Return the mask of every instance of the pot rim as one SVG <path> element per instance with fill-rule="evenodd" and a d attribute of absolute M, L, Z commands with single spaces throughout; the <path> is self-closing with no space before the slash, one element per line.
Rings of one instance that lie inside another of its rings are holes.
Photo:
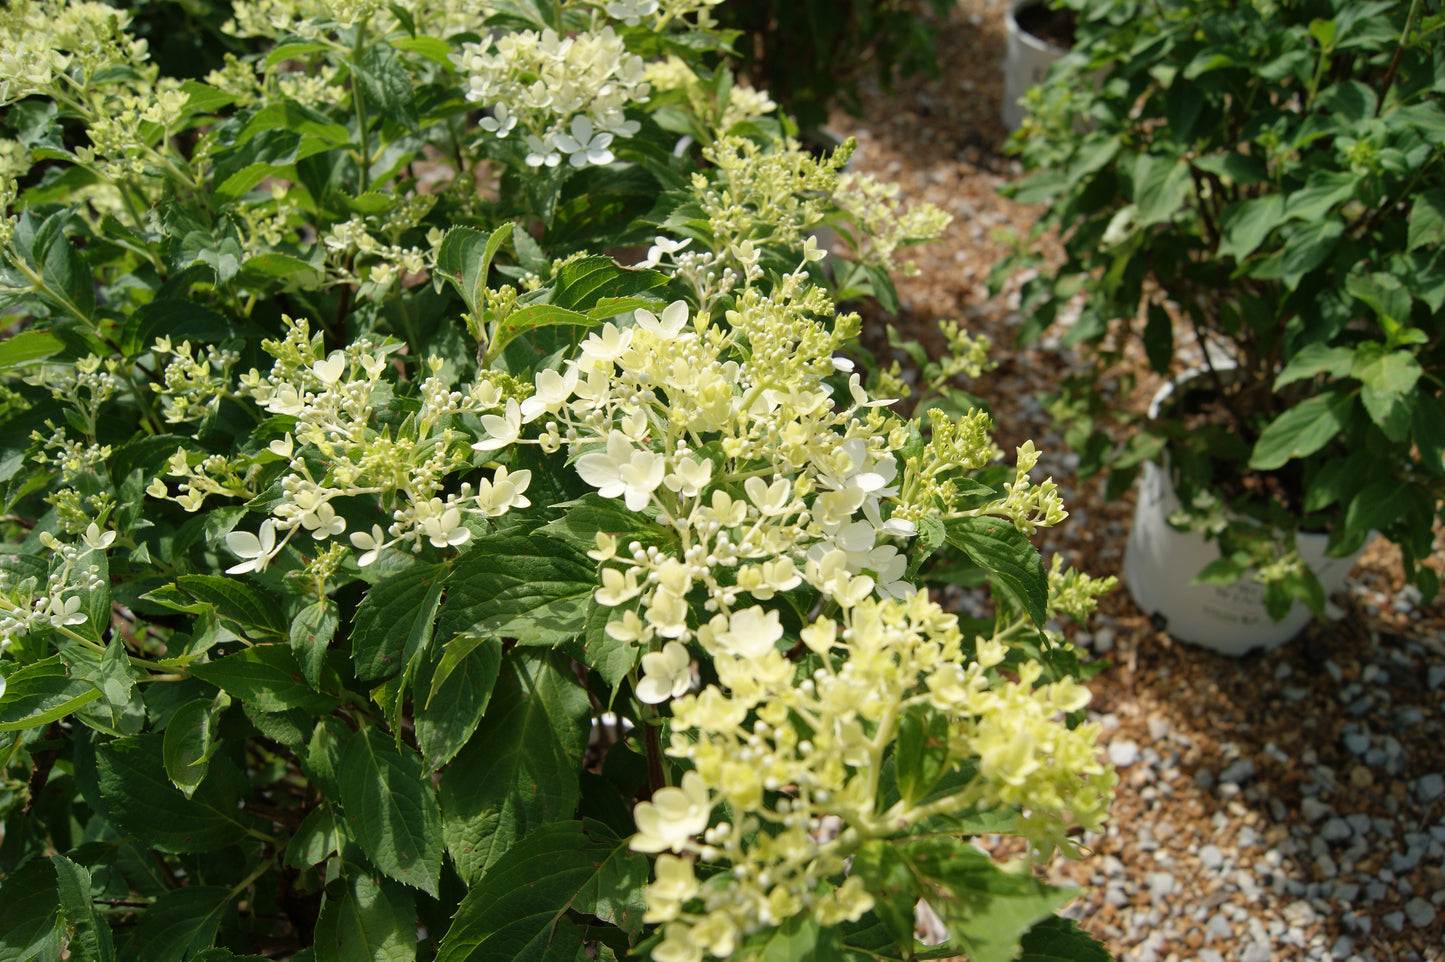
<path fill-rule="evenodd" d="M 1017 22 L 1016 14 L 1025 8 L 1038 7 L 1047 7 L 1046 0 L 1013 0 L 1006 13 L 1006 29 L 1018 38 L 1020 42 L 1037 51 L 1060 56 L 1067 55 L 1070 51 L 1024 30 Z"/>

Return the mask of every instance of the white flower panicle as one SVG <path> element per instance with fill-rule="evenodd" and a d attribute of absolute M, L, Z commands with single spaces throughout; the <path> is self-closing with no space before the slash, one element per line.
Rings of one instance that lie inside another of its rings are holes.
<path fill-rule="evenodd" d="M 643 78 L 644 60 L 627 51 L 622 40 L 609 26 L 595 32 L 583 31 L 563 37 L 551 30 L 509 33 L 486 43 L 468 42 L 454 59 L 466 76 L 467 99 L 491 109 L 493 115 L 481 125 L 493 136 L 506 137 L 519 128 L 527 145 L 526 163 L 532 167 L 556 166 L 565 161 L 572 166 L 605 165 L 614 160 L 610 146 L 615 138 L 628 139 L 640 129 L 639 123 L 626 117 L 627 106 L 648 101 L 650 86 Z M 635 3 L 622 12 L 628 17 L 645 15 Z"/>

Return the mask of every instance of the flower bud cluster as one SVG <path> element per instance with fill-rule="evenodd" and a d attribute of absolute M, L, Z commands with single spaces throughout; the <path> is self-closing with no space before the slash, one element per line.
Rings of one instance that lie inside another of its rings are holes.
<path fill-rule="evenodd" d="M 623 42 L 609 26 L 597 32 L 579 32 L 562 38 L 552 30 L 511 32 L 486 43 L 465 43 L 456 64 L 468 77 L 467 99 L 490 108 L 493 114 L 480 125 L 495 137 L 505 137 L 520 127 L 529 150 L 525 162 L 532 167 L 557 166 L 564 158 L 574 167 L 612 163 L 612 139 L 631 137 L 641 126 L 625 117 L 626 106 L 647 101 L 649 93 L 642 57 L 627 52 Z"/>
<path fill-rule="evenodd" d="M 658 854 L 656 879 L 648 888 L 648 921 L 663 923 L 663 940 L 652 957 L 663 962 L 700 962 L 705 957 L 728 958 L 749 934 L 809 911 L 824 925 L 861 917 L 873 900 L 856 877 L 836 888 L 849 856 L 870 840 L 900 836 L 928 821 L 971 810 L 1027 804 L 1019 830 L 1042 853 L 1073 848 L 1067 834 L 1072 827 L 1098 828 L 1113 790 L 1114 774 L 1096 758 L 1097 725 L 1067 726 L 1061 715 L 1083 708 L 1089 693 L 1070 680 L 1039 686 L 1039 665 L 1026 663 L 1012 682 L 991 671 L 1005 656 L 1000 638 L 966 640 L 952 617 L 921 593 L 902 600 L 844 599 L 838 619 L 819 618 L 800 633 L 810 656 L 796 665 L 769 643 L 754 651 L 713 653 L 719 683 L 673 700 L 669 753 L 691 764 L 679 787 L 662 789 L 636 809 L 632 849 Z M 879 774 L 906 717 L 926 726 L 945 753 L 943 773 L 977 760 L 980 774 L 963 788 L 932 801 L 904 798 L 888 804 Z M 724 868 L 701 883 L 693 873 L 692 859 Z M 729 821 L 712 822 L 716 808 L 727 812 Z"/>
<path fill-rule="evenodd" d="M 938 238 L 952 220 L 952 216 L 929 203 L 905 208 L 899 197 L 899 184 L 880 182 L 865 174 L 845 173 L 839 177 L 832 199 L 859 229 L 856 233 L 860 246 L 856 252 L 861 262 L 881 266 L 891 271 L 898 267 L 895 256 L 900 247 Z M 916 268 L 909 262 L 902 265 L 902 271 L 907 277 L 917 274 Z"/>
<path fill-rule="evenodd" d="M 125 32 L 130 20 L 129 12 L 103 3 L 68 0 L 13 0 L 0 10 L 0 106 L 35 94 L 48 95 L 64 75 L 67 97 L 96 83 L 96 76 L 108 68 L 119 67 L 144 71 L 148 54 L 146 40 L 134 40 Z"/>
<path fill-rule="evenodd" d="M 224 398 L 235 396 L 230 391 L 232 369 L 240 358 L 235 351 L 208 344 L 198 356 L 188 340 L 173 346 L 169 337 L 157 339 L 151 351 L 158 358 L 170 356 L 161 374 L 161 382 L 151 384 L 153 392 L 160 395 L 166 422 L 172 424 L 197 422 L 214 414 Z"/>
<path fill-rule="evenodd" d="M 104 586 L 99 564 L 82 561 L 93 552 L 104 552 L 115 541 L 114 531 L 105 531 L 92 522 L 82 536 L 80 546 L 63 542 L 48 532 L 40 532 L 39 539 L 50 555 L 50 571 L 44 586 L 33 576 L 16 581 L 10 572 L 0 567 L 0 653 L 16 640 L 39 628 L 67 629 L 86 622 L 88 617 L 81 609 L 83 596 Z M 4 693 L 4 678 L 0 675 L 0 694 Z"/>

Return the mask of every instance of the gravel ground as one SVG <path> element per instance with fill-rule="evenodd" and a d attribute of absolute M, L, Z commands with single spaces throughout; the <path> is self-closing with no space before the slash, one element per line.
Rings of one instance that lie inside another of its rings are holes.
<path fill-rule="evenodd" d="M 1105 600 L 1095 621 L 1073 638 L 1114 662 L 1090 686 L 1122 782 L 1108 832 L 1090 840 L 1094 858 L 1052 866 L 1050 875 L 1085 887 L 1069 913 L 1122 960 L 1247 962 L 1313 959 L 1438 962 L 1445 958 L 1445 609 L 1402 588 L 1397 554 L 1386 544 L 1368 548 L 1337 602 L 1344 614 L 1273 652 L 1232 659 L 1173 641 L 1140 613 L 1122 587 Z M 935 317 L 958 317 L 994 339 L 1002 364 L 972 389 L 992 403 L 1000 442 L 1007 449 L 1029 437 L 1048 452 L 1037 471 L 1060 482 L 1073 516 L 1039 545 L 1096 575 L 1118 574 L 1133 500 L 1105 502 L 1099 484 L 1077 479 L 1074 460 L 1036 397 L 1072 363 L 1053 341 L 1024 351 L 1009 350 L 1018 323 L 1016 287 L 992 298 L 985 287 L 989 269 L 1008 248 L 1002 232 L 1025 232 L 1038 212 L 998 198 L 996 189 L 1019 173 L 1000 149 L 1006 134 L 999 119 L 1005 0 L 962 0 L 947 22 L 937 24 L 943 78 L 903 82 L 892 94 L 870 92 L 863 117 L 835 116 L 833 126 L 860 141 L 854 167 L 899 181 L 909 198 L 932 201 L 956 217 L 941 243 L 915 249 L 920 275 L 899 285 L 904 308 L 897 319 L 877 318 L 869 337 L 878 347 L 884 319 L 928 343 Z M 1158 383 L 1141 369 L 1138 390 L 1125 402 L 1141 408 Z"/>

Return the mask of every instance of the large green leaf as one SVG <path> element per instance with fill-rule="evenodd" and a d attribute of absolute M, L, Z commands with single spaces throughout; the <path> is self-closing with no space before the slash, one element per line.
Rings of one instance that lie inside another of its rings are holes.
<path fill-rule="evenodd" d="M 1011 962 L 1024 932 L 1078 894 L 1075 890 L 1052 887 L 1028 875 L 1004 873 L 990 857 L 972 846 L 968 841 L 948 836 L 928 836 L 906 840 L 897 846 L 898 854 L 925 892 L 931 886 L 942 890 L 945 896 L 928 899 L 955 939 L 964 947 L 971 962 Z"/>
<path fill-rule="evenodd" d="M 0 369 L 20 366 L 59 353 L 63 348 L 63 343 L 53 335 L 40 330 L 25 330 L 0 341 Z"/>
<path fill-rule="evenodd" d="M 1357 359 L 1352 374 L 1362 382 L 1360 398 L 1371 418 L 1393 442 L 1403 442 L 1409 434 L 1414 404 L 1413 390 L 1424 371 L 1412 353 L 1403 350 L 1369 352 Z"/>
<path fill-rule="evenodd" d="M 1332 391 L 1309 398 L 1286 411 L 1267 426 L 1257 441 L 1249 463 L 1251 469 L 1265 471 L 1277 469 L 1293 458 L 1306 457 L 1318 451 L 1338 435 L 1343 428 L 1355 401 L 1354 394 Z"/>
<path fill-rule="evenodd" d="M 377 582 L 368 592 L 354 614 L 351 639 L 352 651 L 357 677 L 364 681 L 374 681 L 390 677 L 402 671 L 412 654 L 424 647 L 429 640 L 448 569 L 443 565 L 410 568 Z"/>
<path fill-rule="evenodd" d="M 1083 931 L 1072 920 L 1051 916 L 1037 923 L 1026 933 L 1021 941 L 1022 952 L 1015 962 L 1113 962 L 1113 958 L 1104 947 Z"/>
<path fill-rule="evenodd" d="M 283 638 L 287 636 L 287 629 L 276 604 L 260 591 L 234 578 L 209 575 L 183 575 L 176 580 L 176 587 L 197 600 L 212 605 L 219 617 L 232 622 L 248 634 L 260 633 Z"/>
<path fill-rule="evenodd" d="M 608 257 L 587 257 L 566 264 L 559 270 L 554 294 L 550 301 L 556 306 L 580 312 L 588 312 L 605 299 L 632 297 L 665 286 L 668 281 L 666 275 L 650 270 L 620 267 Z"/>
<path fill-rule="evenodd" d="M 165 727 L 163 746 L 163 761 L 170 780 L 188 799 L 192 796 L 208 771 L 210 757 L 219 745 L 216 737 L 218 718 L 215 701 L 208 699 L 197 699 L 183 705 L 172 714 Z"/>
<path fill-rule="evenodd" d="M 319 688 L 322 670 L 325 664 L 327 651 L 339 624 L 339 612 L 336 603 L 329 599 L 322 599 L 306 606 L 293 618 L 290 628 L 290 645 L 308 683 L 314 688 Z"/>
<path fill-rule="evenodd" d="M 233 896 L 228 888 L 217 886 L 190 886 L 165 892 L 155 900 L 134 929 L 130 943 L 147 962 L 179 962 L 191 958 L 214 943 L 222 916 L 232 903 Z"/>
<path fill-rule="evenodd" d="M 7 873 L 0 881 L 0 962 L 27 962 L 59 958 L 65 931 L 65 921 L 57 889 L 57 875 L 55 867 L 48 859 L 36 858 Z"/>
<path fill-rule="evenodd" d="M 56 869 L 58 891 L 69 935 L 68 958 L 82 962 L 114 962 L 115 954 L 110 927 L 98 914 L 92 901 L 92 878 L 88 871 L 65 856 L 55 855 L 50 858 Z"/>
<path fill-rule="evenodd" d="M 278 644 L 267 644 L 244 649 L 208 663 L 190 665 L 191 674 L 218 687 L 237 700 L 261 712 L 282 712 L 297 708 L 311 714 L 323 714 L 337 707 L 336 699 L 315 691 L 303 679 L 300 667 L 290 647 Z"/>
<path fill-rule="evenodd" d="M 494 230 L 490 235 L 471 227 L 455 227 L 446 234 L 438 251 L 437 260 L 437 272 L 456 287 L 471 312 L 476 315 L 482 300 L 482 292 L 486 289 L 490 263 L 512 233 L 512 224 L 507 222 Z"/>
<path fill-rule="evenodd" d="M 338 776 L 341 802 L 349 832 L 357 839 L 370 862 L 390 877 L 435 896 L 438 892 L 443 848 L 440 814 L 434 794 L 419 757 L 409 749 L 400 752 L 388 735 L 371 726 L 351 738 L 343 755 Z"/>
<path fill-rule="evenodd" d="M 640 910 L 641 889 L 647 878 L 646 859 L 626 851 L 626 841 L 609 836 L 597 842 L 588 836 L 597 824 L 568 821 L 538 827 L 497 862 L 488 873 L 484 884 L 471 887 L 442 942 L 438 962 L 574 962 L 581 943 L 581 930 L 562 917 L 569 908 L 612 921 L 626 921 L 615 906 L 625 905 L 630 913 Z"/>
<path fill-rule="evenodd" d="M 555 325 L 591 326 L 602 322 L 590 317 L 586 314 L 560 307 L 553 304 L 532 304 L 516 310 L 501 320 L 487 349 L 486 360 L 495 359 L 507 345 L 521 335 L 538 328 Z"/>
<path fill-rule="evenodd" d="M 5 677 L 0 703 L 0 732 L 41 727 L 73 713 L 101 696 L 101 691 L 84 681 L 68 677 L 59 657 L 54 657 L 26 666 Z"/>
<path fill-rule="evenodd" d="M 1280 194 L 1271 194 L 1232 204 L 1221 214 L 1220 227 L 1224 238 L 1218 247 L 1218 255 L 1242 260 L 1259 247 L 1271 230 L 1280 224 L 1285 205 Z"/>
<path fill-rule="evenodd" d="M 577 678 L 557 655 L 518 652 L 505 663 L 487 712 L 473 737 L 444 773 L 439 787 L 446 847 L 464 880 L 474 882 L 518 841 L 543 824 L 570 818 L 579 799 L 578 775 L 589 732 L 590 701 Z"/>
<path fill-rule="evenodd" d="M 418 744 L 429 769 L 434 770 L 449 762 L 463 747 L 476 729 L 488 704 L 501 667 L 502 643 L 499 639 L 467 634 L 462 634 L 447 643 L 425 685 L 415 717 Z"/>
<path fill-rule="evenodd" d="M 1354 362 L 1355 352 L 1351 348 L 1316 343 L 1305 346 L 1292 357 L 1274 381 L 1273 390 L 1277 391 L 1288 384 L 1326 374 L 1333 378 L 1342 378 L 1348 375 Z"/>
<path fill-rule="evenodd" d="M 438 632 L 444 639 L 468 631 L 516 639 L 520 644 L 556 646 L 583 632 L 587 600 L 597 588 L 595 565 L 584 554 L 559 541 L 538 537 L 504 537 L 489 540 L 460 560 L 438 622 Z"/>
<path fill-rule="evenodd" d="M 399 124 L 414 134 L 419 131 L 415 99 L 415 85 L 402 59 L 391 45 L 385 42 L 374 42 L 368 46 L 359 58 L 351 63 L 356 80 L 368 102 L 380 115 Z"/>
<path fill-rule="evenodd" d="M 92 272 L 84 257 L 68 238 L 62 236 L 56 238 L 44 256 L 42 272 L 48 289 L 66 313 L 80 320 L 90 321 L 95 310 L 95 288 Z"/>
<path fill-rule="evenodd" d="M 170 852 L 206 852 L 225 847 L 245 836 L 252 821 L 236 809 L 235 783 L 224 784 L 208 778 L 189 799 L 170 782 L 163 763 L 163 736 L 160 732 L 100 742 L 95 748 L 99 795 L 112 822 L 124 832 L 132 833 L 152 848 Z"/>
<path fill-rule="evenodd" d="M 1418 247 L 1445 242 L 1445 187 L 1437 187 L 1421 193 L 1414 198 L 1408 218 L 1408 233 L 1407 250 L 1414 250 Z"/>
<path fill-rule="evenodd" d="M 947 542 L 962 552 L 973 562 L 988 571 L 1023 607 L 1035 624 L 1042 625 L 1045 619 L 1048 590 L 1047 575 L 1038 551 L 1010 522 L 992 516 L 952 518 L 945 525 Z"/>
<path fill-rule="evenodd" d="M 314 943 L 317 962 L 411 962 L 416 956 L 417 936 L 414 900 L 410 890 L 387 879 L 374 878 L 356 866 L 346 865 L 342 879 L 328 887 L 316 924 Z"/>

